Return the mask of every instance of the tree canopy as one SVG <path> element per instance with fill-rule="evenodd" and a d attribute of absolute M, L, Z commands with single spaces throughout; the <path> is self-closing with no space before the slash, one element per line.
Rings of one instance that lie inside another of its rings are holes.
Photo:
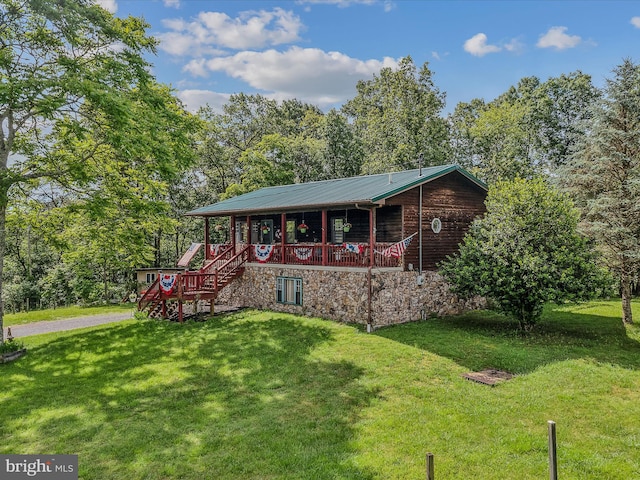
<path fill-rule="evenodd" d="M 191 161 L 193 151 L 189 132 L 195 125 L 166 87 L 158 86 L 143 55 L 155 52 L 156 41 L 146 34 L 147 24 L 140 18 L 131 17 L 120 19 L 88 0 L 77 0 L 66 2 L 0 0 L 0 288 L 6 247 L 6 217 L 12 207 L 11 194 L 13 189 L 48 189 L 54 196 L 62 197 L 65 207 L 84 212 L 88 220 L 114 218 L 108 212 L 111 208 L 120 224 L 126 224 L 126 211 L 134 216 L 131 223 L 127 256 L 138 250 L 137 263 L 144 257 L 144 233 L 139 228 L 140 212 L 164 194 L 164 183 Z M 107 232 L 83 230 L 84 237 L 97 240 Z M 0 328 L 2 324 L 2 311 L 0 306 Z"/>
<path fill-rule="evenodd" d="M 219 112 L 207 107 L 194 116 L 187 113 L 171 89 L 156 82 L 146 58 L 155 52 L 157 41 L 146 33 L 148 26 L 141 17 L 116 18 L 90 0 L 0 0 L 0 290 L 12 309 L 36 300 L 58 302 L 112 298 L 128 282 L 130 268 L 171 265 L 190 243 L 202 239 L 202 220 L 182 215 L 193 208 L 265 186 L 416 168 L 421 157 L 425 166 L 457 162 L 497 189 L 490 207 L 504 214 L 522 207 L 520 223 L 486 219 L 472 230 L 477 242 L 504 235 L 504 255 L 519 253 L 511 270 L 498 263 L 491 278 L 498 283 L 499 266 L 505 279 L 514 279 L 516 270 L 529 284 L 510 283 L 511 294 L 530 287 L 542 290 L 534 300 L 519 298 L 531 317 L 520 317 L 525 326 L 535 321 L 541 299 L 555 299 L 548 287 L 554 272 L 542 265 L 535 276 L 524 268 L 548 260 L 557 264 L 564 283 L 554 285 L 573 299 L 587 294 L 568 280 L 569 260 L 595 262 L 583 237 L 573 231 L 574 212 L 535 178 L 557 178 L 583 212 L 582 231 L 595 240 L 608 265 L 620 278 L 625 322 L 631 321 L 630 305 L 631 289 L 640 269 L 638 195 L 638 67 L 625 60 L 602 93 L 593 86 L 589 76 L 579 71 L 544 80 L 527 76 L 495 99 L 474 99 L 458 106 L 444 119 L 445 94 L 436 85 L 428 63 L 418 68 L 409 56 L 356 85 L 356 95 L 341 108 L 323 112 L 319 107 L 294 99 L 276 101 L 260 94 L 235 93 Z M 545 243 L 526 228 L 541 228 L 539 215 L 566 234 Z M 524 246 L 531 241 L 545 254 L 538 258 Z M 468 245 L 461 252 L 480 263 Z M 553 248 L 566 253 L 567 259 L 554 258 Z M 554 205 L 540 204 L 543 190 Z M 527 209 L 518 203 L 527 195 L 532 205 Z M 212 235 L 219 241 L 226 240 L 214 228 Z M 576 243 L 574 251 L 564 241 Z"/>
<path fill-rule="evenodd" d="M 582 226 L 586 234 L 596 239 L 608 266 L 619 278 L 622 297 L 624 323 L 632 323 L 631 298 L 632 283 L 637 280 L 640 269 L 640 181 L 640 67 L 629 60 L 625 61 L 615 69 L 613 78 L 609 79 L 604 90 L 605 97 L 591 108 L 593 121 L 589 123 L 587 134 L 582 137 L 569 161 L 559 174 L 558 181 L 575 199 L 583 214 Z"/>
<path fill-rule="evenodd" d="M 460 103 L 449 117 L 453 155 L 457 162 L 468 168 L 480 178 L 488 182 L 552 174 L 568 160 L 572 148 L 580 139 L 587 127 L 591 112 L 590 107 L 598 98 L 600 92 L 592 85 L 590 76 L 579 71 L 551 78 L 542 83 L 537 77 L 525 77 L 497 98 L 488 103 L 481 99 L 475 99 L 468 103 Z"/>
<path fill-rule="evenodd" d="M 422 153 L 427 165 L 439 165 L 447 163 L 449 152 L 448 135 L 446 122 L 440 115 L 445 105 L 445 95 L 440 92 L 433 81 L 433 75 L 426 62 L 418 72 L 411 57 L 407 56 L 399 61 L 398 69 L 384 68 L 371 80 L 358 82 L 356 86 L 358 95 L 344 104 L 342 111 L 353 123 L 356 133 L 362 140 L 364 155 L 363 171 L 368 174 L 388 171 L 392 169 L 404 169 L 417 168 L 417 159 Z"/>

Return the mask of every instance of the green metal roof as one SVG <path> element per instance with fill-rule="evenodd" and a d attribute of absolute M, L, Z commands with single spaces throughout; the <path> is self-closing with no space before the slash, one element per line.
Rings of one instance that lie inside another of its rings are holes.
<path fill-rule="evenodd" d="M 458 165 L 442 165 L 431 167 L 404 171 L 287 185 L 264 188 L 188 212 L 186 215 L 197 216 L 217 216 L 256 213 L 275 213 L 322 208 L 341 207 L 358 204 L 363 206 L 383 203 L 384 200 L 419 185 L 453 172 L 458 172 L 481 188 L 486 190 L 488 186 Z"/>

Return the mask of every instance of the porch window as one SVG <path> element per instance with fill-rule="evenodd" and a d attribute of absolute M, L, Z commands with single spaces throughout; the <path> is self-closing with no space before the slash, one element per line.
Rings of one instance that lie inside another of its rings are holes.
<path fill-rule="evenodd" d="M 146 283 L 149 284 L 153 283 L 155 281 L 156 277 L 156 273 L 147 273 L 146 276 Z"/>
<path fill-rule="evenodd" d="M 280 277 L 276 277 L 276 299 L 277 303 L 291 304 L 296 305 L 302 305 L 302 278 Z"/>
<path fill-rule="evenodd" d="M 333 244 L 339 244 L 344 243 L 344 218 L 340 217 L 341 218 L 335 218 L 335 217 L 331 219 L 332 225 L 332 237 L 331 239 Z"/>

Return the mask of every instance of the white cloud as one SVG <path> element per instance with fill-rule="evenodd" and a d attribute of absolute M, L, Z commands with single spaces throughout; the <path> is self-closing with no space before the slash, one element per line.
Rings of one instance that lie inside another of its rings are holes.
<path fill-rule="evenodd" d="M 301 4 L 322 4 L 337 5 L 338 7 L 345 8 L 350 6 L 353 4 L 357 4 L 372 5 L 379 2 L 377 0 L 297 0 L 296 3 Z M 385 1 L 385 11 L 387 7 L 386 4 L 391 2 Z"/>
<path fill-rule="evenodd" d="M 633 16 L 630 22 L 630 23 L 637 28 L 640 28 L 640 16 L 635 16 L 634 18 Z"/>
<path fill-rule="evenodd" d="M 476 56 L 481 57 L 489 53 L 493 53 L 498 52 L 502 50 L 500 46 L 495 45 L 491 45 L 487 44 L 487 36 L 483 33 L 479 33 L 464 42 L 464 50 L 472 55 Z"/>
<path fill-rule="evenodd" d="M 229 100 L 230 94 L 217 93 L 209 90 L 186 89 L 178 92 L 178 98 L 180 98 L 188 111 L 195 113 L 201 107 L 208 105 L 216 112 L 222 112 L 222 106 Z"/>
<path fill-rule="evenodd" d="M 339 52 L 326 52 L 319 49 L 293 47 L 283 53 L 272 49 L 262 52 L 243 51 L 231 56 L 213 58 L 205 62 L 206 68 L 213 72 L 223 72 L 229 76 L 243 81 L 255 89 L 267 92 L 274 99 L 296 98 L 323 106 L 329 105 L 346 100 L 355 94 L 355 86 L 358 80 L 371 78 L 385 67 L 393 68 L 397 66 L 397 60 L 387 57 L 382 60 L 372 60 L 364 61 L 352 58 Z"/>
<path fill-rule="evenodd" d="M 173 7 L 174 8 L 180 8 L 180 0 L 163 0 L 164 6 L 169 8 Z"/>
<path fill-rule="evenodd" d="M 515 38 L 508 42 L 509 43 L 504 44 L 504 49 L 510 52 L 515 53 L 521 53 L 524 49 L 524 44 L 517 39 Z"/>
<path fill-rule="evenodd" d="M 389 12 L 395 9 L 397 5 L 396 4 L 396 3 L 392 1 L 386 0 L 384 3 L 384 10 L 385 12 Z"/>
<path fill-rule="evenodd" d="M 197 77 L 208 77 L 208 70 L 206 67 L 206 59 L 201 58 L 199 59 L 195 59 L 190 61 L 183 67 L 182 71 L 190 73 Z"/>
<path fill-rule="evenodd" d="M 96 4 L 100 6 L 109 12 L 113 14 L 117 13 L 118 6 L 116 0 L 94 0 Z"/>
<path fill-rule="evenodd" d="M 291 43 L 299 40 L 299 33 L 303 30 L 303 25 L 299 17 L 291 12 L 278 8 L 271 11 L 260 11 L 242 12 L 237 18 L 231 18 L 227 14 L 219 12 L 200 12 L 196 18 L 189 22 L 179 19 L 172 19 L 164 20 L 163 24 L 171 31 L 160 35 L 161 43 L 160 48 L 173 55 L 184 55 L 197 56 L 216 48 L 226 48 L 238 50 L 262 48 L 269 46 Z"/>
<path fill-rule="evenodd" d="M 442 52 L 432 51 L 431 53 L 431 57 L 438 61 L 442 60 L 446 57 L 450 55 L 450 52 Z"/>
<path fill-rule="evenodd" d="M 580 36 L 574 35 L 573 36 L 566 34 L 567 27 L 561 26 L 554 27 L 551 27 L 545 34 L 541 35 L 536 46 L 540 48 L 554 48 L 558 50 L 561 50 L 575 47 L 580 44 L 582 40 Z"/>

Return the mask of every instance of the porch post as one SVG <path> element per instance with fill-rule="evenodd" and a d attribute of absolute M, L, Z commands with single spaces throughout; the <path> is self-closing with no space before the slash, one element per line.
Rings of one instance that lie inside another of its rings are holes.
<path fill-rule="evenodd" d="M 177 295 L 178 299 L 178 318 L 180 323 L 183 323 L 183 288 L 182 275 L 178 274 L 176 279 L 178 291 Z"/>
<path fill-rule="evenodd" d="M 375 207 L 372 207 L 369 212 L 369 232 L 370 242 L 369 240 L 370 257 L 369 262 L 370 266 L 374 266 L 375 258 L 374 247 L 375 249 L 375 231 L 376 231 L 374 223 L 375 221 Z"/>
<path fill-rule="evenodd" d="M 205 217 L 205 240 L 204 244 L 205 250 L 205 260 L 208 260 L 210 256 L 209 253 L 209 246 L 210 230 L 209 217 Z"/>
<path fill-rule="evenodd" d="M 286 251 L 285 247 L 286 237 L 286 213 L 281 213 L 281 263 L 284 264 L 286 263 Z"/>
<path fill-rule="evenodd" d="M 247 245 L 251 245 L 252 240 L 252 230 L 251 219 L 251 215 L 247 215 L 246 219 L 247 233 Z M 252 260 L 251 255 L 251 249 L 249 249 L 248 254 L 248 259 L 246 260 L 250 261 Z"/>
<path fill-rule="evenodd" d="M 328 227 L 327 214 L 327 210 L 323 208 L 322 213 L 322 231 L 321 235 L 322 249 L 322 265 L 325 266 L 328 264 L 328 257 L 327 234 Z"/>
<path fill-rule="evenodd" d="M 236 253 L 236 225 L 235 216 L 233 215 L 231 216 L 230 217 L 230 233 L 231 239 L 230 237 L 230 242 L 232 245 L 232 254 L 235 255 Z"/>

